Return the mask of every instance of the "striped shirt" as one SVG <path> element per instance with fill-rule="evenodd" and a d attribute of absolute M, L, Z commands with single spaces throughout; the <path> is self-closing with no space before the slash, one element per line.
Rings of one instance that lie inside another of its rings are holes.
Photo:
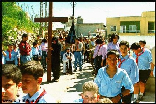
<path fill-rule="evenodd" d="M 112 43 L 114 42 L 109 42 L 107 45 L 107 51 L 114 50 L 116 50 L 120 52 L 119 49 L 119 43 L 118 42 L 115 44 Z"/>

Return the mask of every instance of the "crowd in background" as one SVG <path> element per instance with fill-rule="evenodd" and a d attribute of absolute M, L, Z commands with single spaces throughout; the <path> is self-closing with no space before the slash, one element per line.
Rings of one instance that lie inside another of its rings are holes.
<path fill-rule="evenodd" d="M 115 33 L 111 34 L 111 37 L 107 40 L 101 36 L 96 36 L 96 38 L 90 38 L 78 37 L 74 39 L 75 43 L 71 44 L 67 42 L 67 36 L 63 30 L 63 32 L 59 32 L 58 37 L 52 37 L 52 44 L 50 49 L 48 49 L 48 40 L 46 36 L 41 40 L 38 34 L 36 38 L 32 45 L 28 43 L 28 35 L 23 33 L 21 42 L 19 44 L 13 43 L 7 43 L 7 50 L 3 50 L 3 45 L 2 48 L 2 64 L 13 64 L 17 66 L 23 65 L 29 61 L 33 61 L 32 60 L 40 62 L 45 72 L 47 69 L 47 56 L 48 50 L 51 50 L 51 58 L 52 60 L 51 67 L 53 74 L 54 79 L 51 81 L 59 81 L 60 73 L 60 63 L 63 63 L 63 74 L 72 74 L 78 70 L 83 71 L 83 64 L 86 62 L 92 64 L 94 70 L 93 70 L 92 74 L 95 75 L 95 80 L 94 82 L 98 85 L 99 89 L 99 94 L 103 97 L 107 97 L 111 99 L 115 103 L 121 102 L 120 100 L 122 97 L 122 102 L 128 103 L 132 102 L 131 101 L 132 94 L 134 94 L 134 102 L 138 102 L 138 100 L 142 100 L 144 95 L 146 82 L 149 76 L 152 75 L 155 66 L 152 60 L 152 55 L 150 50 L 145 47 L 146 43 L 146 40 L 141 40 L 130 45 L 129 46 L 129 42 L 123 40 L 119 43 L 119 35 Z M 134 53 L 130 54 L 130 49 Z M 108 89 L 103 92 L 103 88 Z M 116 80 L 111 79 L 115 76 Z M 115 91 L 112 93 L 108 92 L 110 91 Z M 112 85 L 114 88 L 110 89 Z M 124 71 L 120 69 L 121 67 Z M 122 87 L 122 92 L 121 90 Z"/>

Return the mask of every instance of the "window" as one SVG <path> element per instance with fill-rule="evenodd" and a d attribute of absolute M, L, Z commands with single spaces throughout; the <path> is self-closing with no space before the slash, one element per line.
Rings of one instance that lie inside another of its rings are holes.
<path fill-rule="evenodd" d="M 116 31 L 116 26 L 111 26 L 111 31 Z"/>
<path fill-rule="evenodd" d="M 120 26 L 120 33 L 126 33 L 126 25 L 122 25 L 124 26 Z"/>
<path fill-rule="evenodd" d="M 129 25 L 129 32 L 136 32 L 137 28 L 136 25 Z"/>

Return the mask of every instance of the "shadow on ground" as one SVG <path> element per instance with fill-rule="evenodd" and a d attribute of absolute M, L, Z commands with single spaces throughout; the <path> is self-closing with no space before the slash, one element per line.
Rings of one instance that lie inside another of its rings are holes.
<path fill-rule="evenodd" d="M 69 87 L 68 91 L 66 92 L 82 92 L 82 86 L 85 82 L 89 81 L 93 81 L 94 78 L 92 74 L 91 75 L 92 67 L 93 66 L 89 66 L 89 68 L 88 66 L 86 70 L 86 68 L 82 70 L 84 71 L 80 72 L 79 73 L 77 77 L 77 79 L 80 79 L 78 81 L 74 82 L 76 84 L 72 87 Z"/>

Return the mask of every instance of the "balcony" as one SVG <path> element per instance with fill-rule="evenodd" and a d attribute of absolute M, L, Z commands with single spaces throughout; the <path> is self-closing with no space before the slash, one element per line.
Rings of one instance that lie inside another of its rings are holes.
<path fill-rule="evenodd" d="M 140 30 L 125 30 L 121 31 L 120 29 L 120 33 L 140 33 Z"/>
<path fill-rule="evenodd" d="M 155 33 L 155 30 L 148 30 L 148 33 Z"/>

